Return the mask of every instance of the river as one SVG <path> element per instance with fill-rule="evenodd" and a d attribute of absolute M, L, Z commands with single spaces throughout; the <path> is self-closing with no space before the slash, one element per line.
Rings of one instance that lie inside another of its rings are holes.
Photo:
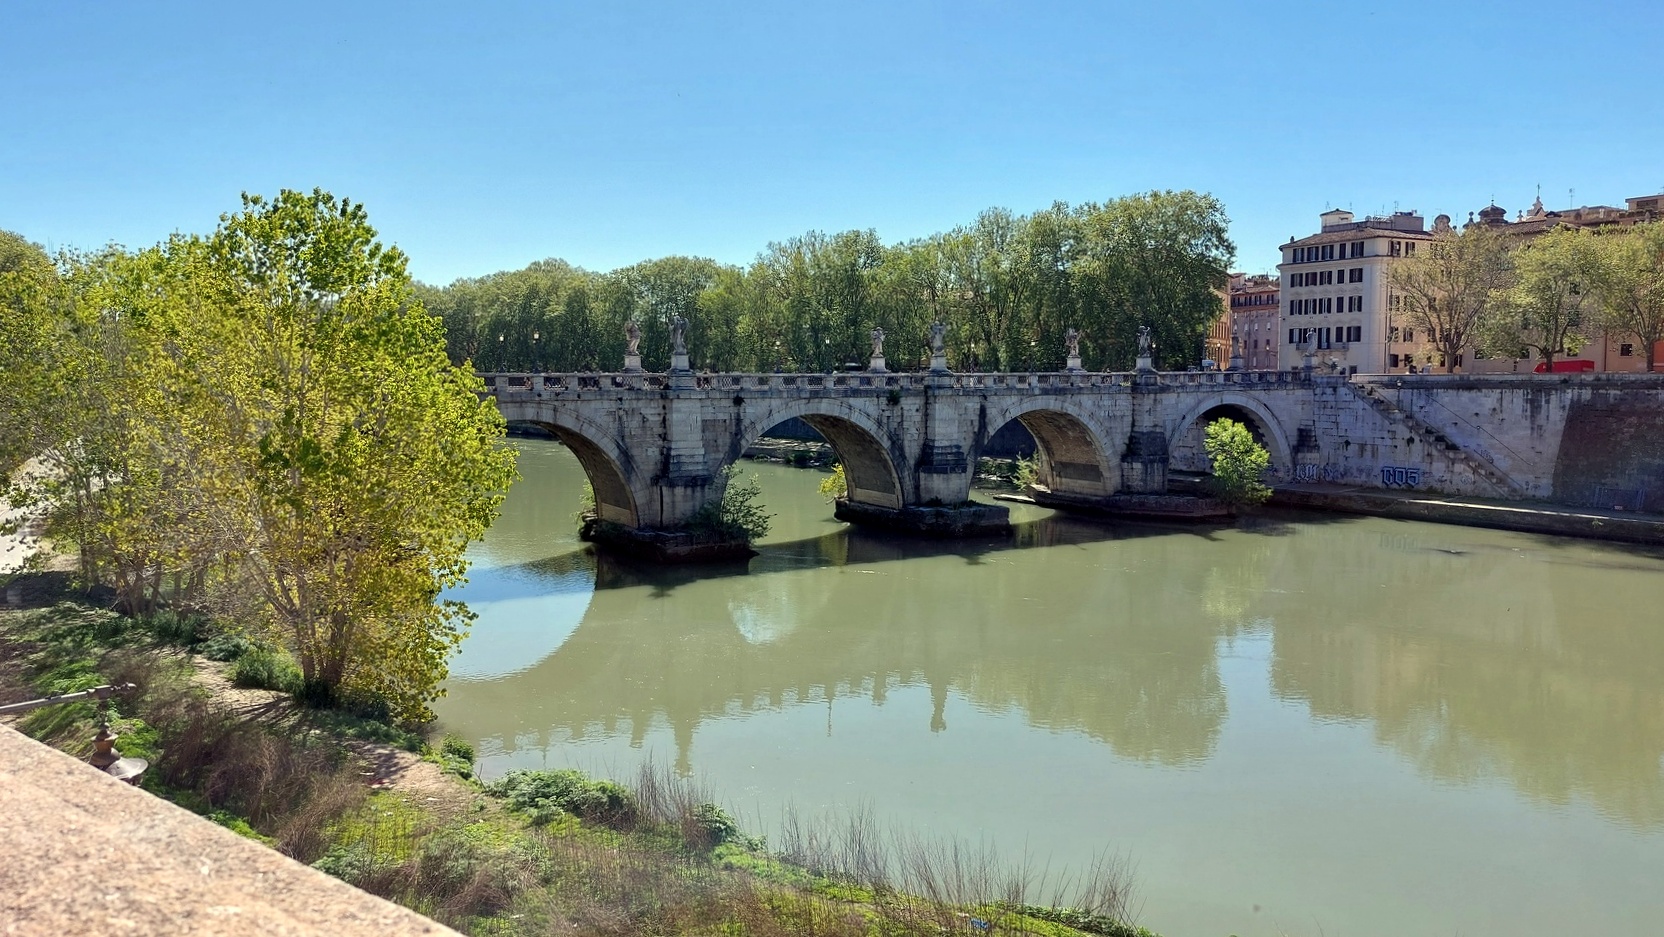
<path fill-rule="evenodd" d="M 995 843 L 1004 854 L 1081 867 L 1106 847 L 1136 867 L 1141 923 L 1167 936 L 1657 935 L 1664 924 L 1664 550 L 1374 518 L 1270 513 L 1227 529 L 1099 523 L 1013 505 L 1014 537 L 944 544 L 863 534 L 833 520 L 814 471 L 753 463 L 775 526 L 748 565 L 658 569 L 596 559 L 574 536 L 583 476 L 576 459 L 556 443 L 518 439 L 521 473 L 460 594 L 479 615 L 437 708 L 442 726 L 476 742 L 487 778 L 517 767 L 574 767 L 628 779 L 647 757 L 702 779 L 749 827 L 768 827 L 788 804 L 807 814 L 869 807 L 884 823 Z"/>

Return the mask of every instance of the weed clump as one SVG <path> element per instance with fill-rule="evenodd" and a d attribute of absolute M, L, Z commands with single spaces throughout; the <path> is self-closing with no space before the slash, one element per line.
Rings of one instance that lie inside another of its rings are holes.
<path fill-rule="evenodd" d="M 230 672 L 231 681 L 236 687 L 274 690 L 294 694 L 301 690 L 303 683 L 302 673 L 291 657 L 280 649 L 258 645 L 251 648 L 233 662 Z"/>
<path fill-rule="evenodd" d="M 501 779 L 486 786 L 487 792 L 505 800 L 511 808 L 524 813 L 537 824 L 545 824 L 564 815 L 574 816 L 582 820 L 622 829 L 632 826 L 638 815 L 635 799 L 628 790 L 611 781 L 591 779 L 576 770 L 541 771 L 519 770 L 510 772 Z"/>

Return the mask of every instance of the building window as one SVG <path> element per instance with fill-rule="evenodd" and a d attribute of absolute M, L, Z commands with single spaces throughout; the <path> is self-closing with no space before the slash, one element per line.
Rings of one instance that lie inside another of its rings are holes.
<path fill-rule="evenodd" d="M 1389 367 L 1396 369 L 1400 366 L 1400 356 L 1395 353 L 1389 355 Z"/>
<path fill-rule="evenodd" d="M 1414 342 L 1414 331 L 1410 328 L 1405 328 L 1403 331 L 1403 342 Z"/>
<path fill-rule="evenodd" d="M 1346 341 L 1351 342 L 1356 342 L 1361 341 L 1361 326 L 1349 326 L 1347 329 L 1347 336 Z"/>
<path fill-rule="evenodd" d="M 1348 281 L 1352 283 L 1359 283 L 1363 282 L 1363 278 L 1364 268 L 1350 268 Z"/>
<path fill-rule="evenodd" d="M 1634 348 L 1632 343 L 1621 343 L 1619 347 L 1619 355 L 1622 357 L 1629 357 L 1633 356 Z"/>
<path fill-rule="evenodd" d="M 1401 242 L 1396 240 L 1390 242 L 1390 256 L 1400 256 L 1401 252 Z"/>

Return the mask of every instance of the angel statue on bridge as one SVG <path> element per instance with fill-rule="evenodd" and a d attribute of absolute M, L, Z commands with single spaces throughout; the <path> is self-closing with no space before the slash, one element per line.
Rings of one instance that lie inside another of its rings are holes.
<path fill-rule="evenodd" d="M 885 336 L 884 330 L 880 327 L 875 327 L 870 331 L 870 336 L 872 344 L 871 358 L 878 359 L 883 357 L 883 344 Z"/>
<path fill-rule="evenodd" d="M 685 332 L 689 321 L 678 313 L 670 319 L 671 331 L 672 353 L 676 355 L 683 355 L 687 353 L 685 342 Z"/>
<path fill-rule="evenodd" d="M 1137 352 L 1139 357 L 1144 358 L 1152 357 L 1153 351 L 1153 344 L 1152 331 L 1149 326 L 1145 325 L 1139 327 L 1138 334 L 1138 339 Z"/>
<path fill-rule="evenodd" d="M 1070 327 L 1066 330 L 1065 337 L 1066 353 L 1068 357 L 1073 358 L 1079 357 L 1079 344 L 1082 334 L 1077 328 Z"/>
<path fill-rule="evenodd" d="M 930 349 L 933 355 L 942 355 L 945 351 L 945 338 L 946 324 L 938 321 L 931 324 L 929 331 L 929 337 Z"/>
<path fill-rule="evenodd" d="M 638 356 L 641 337 L 641 331 L 636 321 L 632 319 L 627 322 L 625 330 L 627 341 L 626 355 Z"/>

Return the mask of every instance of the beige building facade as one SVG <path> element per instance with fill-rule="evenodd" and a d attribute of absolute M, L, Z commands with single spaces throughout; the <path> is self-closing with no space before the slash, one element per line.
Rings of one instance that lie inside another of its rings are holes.
<path fill-rule="evenodd" d="M 1410 361 L 1426 354 L 1426 337 L 1393 322 L 1387 271 L 1396 258 L 1413 256 L 1417 246 L 1433 238 L 1421 215 L 1411 211 L 1356 220 L 1351 211 L 1331 210 L 1320 215 L 1320 232 L 1281 245 L 1280 290 L 1277 368 L 1283 370 L 1301 367 L 1308 354 L 1316 365 L 1356 373 L 1388 373 L 1405 369 Z M 1449 225 L 1449 217 L 1440 215 L 1435 224 Z"/>

